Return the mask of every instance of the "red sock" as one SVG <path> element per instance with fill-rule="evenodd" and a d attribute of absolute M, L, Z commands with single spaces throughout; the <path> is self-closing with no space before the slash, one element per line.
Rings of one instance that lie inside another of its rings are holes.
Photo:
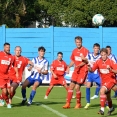
<path fill-rule="evenodd" d="M 70 103 L 72 98 L 73 92 L 73 90 L 68 90 L 67 97 L 67 103 Z"/>
<path fill-rule="evenodd" d="M 2 101 L 3 99 L 2 94 L 1 93 L 0 98 Z"/>
<path fill-rule="evenodd" d="M 50 89 L 48 88 L 46 92 L 46 96 L 48 96 L 52 89 Z"/>
<path fill-rule="evenodd" d="M 109 103 L 108 104 L 109 108 L 112 108 L 112 100 L 107 102 Z"/>
<path fill-rule="evenodd" d="M 106 95 L 100 95 L 100 101 L 101 107 L 105 107 L 106 99 Z"/>
<path fill-rule="evenodd" d="M 80 103 L 81 103 L 81 93 L 82 92 L 78 91 L 76 93 L 77 104 Z"/>
<path fill-rule="evenodd" d="M 16 92 L 11 92 L 10 95 L 10 99 L 12 99 Z"/>
<path fill-rule="evenodd" d="M 9 101 L 8 94 L 6 94 L 2 93 L 2 96 L 4 100 L 5 100 L 8 105 L 9 103 Z"/>

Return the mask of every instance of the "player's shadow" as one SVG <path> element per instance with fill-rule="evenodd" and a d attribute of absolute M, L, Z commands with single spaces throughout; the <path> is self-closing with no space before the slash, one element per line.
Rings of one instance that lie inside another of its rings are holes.
<path fill-rule="evenodd" d="M 43 102 L 33 102 L 32 105 L 47 105 L 60 104 L 65 104 L 65 102 L 57 102 L 49 101 L 45 101 Z"/>

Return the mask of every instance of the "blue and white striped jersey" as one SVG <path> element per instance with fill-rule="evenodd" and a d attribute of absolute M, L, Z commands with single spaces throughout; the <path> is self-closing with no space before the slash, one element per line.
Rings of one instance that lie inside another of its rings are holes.
<path fill-rule="evenodd" d="M 48 60 L 44 58 L 41 60 L 40 61 L 39 57 L 36 57 L 32 59 L 32 61 L 34 65 L 33 69 L 32 67 L 32 72 L 30 77 L 36 79 L 41 78 L 39 79 L 43 79 L 43 74 L 40 74 L 38 71 L 39 68 L 41 71 L 48 70 L 49 68 L 49 64 Z"/>
<path fill-rule="evenodd" d="M 93 52 L 91 53 L 89 53 L 86 57 L 88 60 L 90 66 L 92 67 L 95 62 L 99 59 L 101 59 L 99 58 L 101 57 L 99 53 L 96 57 Z M 93 73 L 97 74 L 97 70 Z"/>
<path fill-rule="evenodd" d="M 114 54 L 111 54 L 107 57 L 112 60 L 116 63 L 117 63 L 117 59 Z"/>

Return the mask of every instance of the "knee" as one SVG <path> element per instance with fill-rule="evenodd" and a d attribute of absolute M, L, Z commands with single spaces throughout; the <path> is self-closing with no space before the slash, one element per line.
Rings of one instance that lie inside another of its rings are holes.
<path fill-rule="evenodd" d="M 100 91 L 100 95 L 104 95 L 106 92 L 107 91 L 103 88 L 101 88 Z"/>

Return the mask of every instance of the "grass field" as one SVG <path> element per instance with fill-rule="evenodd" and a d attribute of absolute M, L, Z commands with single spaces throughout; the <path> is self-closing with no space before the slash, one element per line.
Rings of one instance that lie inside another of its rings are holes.
<path fill-rule="evenodd" d="M 36 95 L 34 99 L 35 102 L 29 107 L 25 106 L 20 106 L 21 98 L 21 91 L 20 86 L 17 90 L 16 96 L 14 98 L 12 104 L 13 109 L 7 109 L 6 106 L 2 107 L 0 107 L 0 117 L 98 117 L 102 116 L 97 114 L 97 113 L 99 110 L 100 105 L 99 104 L 99 98 L 94 100 L 91 100 L 91 105 L 90 109 L 86 110 L 83 107 L 84 107 L 86 103 L 85 98 L 85 87 L 83 87 L 81 88 L 82 92 L 82 107 L 83 108 L 75 110 L 74 108 L 76 100 L 77 99 L 72 99 L 71 106 L 71 108 L 69 109 L 63 109 L 62 107 L 65 103 L 66 94 L 66 90 L 62 87 L 54 87 L 54 88 L 50 94 L 48 99 L 46 100 L 44 100 L 45 90 L 46 92 L 47 87 L 39 87 L 37 91 Z M 115 110 L 112 114 L 111 116 L 113 117 L 117 117 L 117 110 Z M 115 99 L 113 99 L 113 103 L 115 108 L 116 108 L 117 100 Z M 29 97 L 29 94 L 31 90 L 31 88 L 29 89 L 27 89 L 27 97 Z M 91 91 L 91 97 L 94 93 L 95 88 L 92 88 Z M 106 117 L 107 110 L 105 107 L 105 115 Z"/>

